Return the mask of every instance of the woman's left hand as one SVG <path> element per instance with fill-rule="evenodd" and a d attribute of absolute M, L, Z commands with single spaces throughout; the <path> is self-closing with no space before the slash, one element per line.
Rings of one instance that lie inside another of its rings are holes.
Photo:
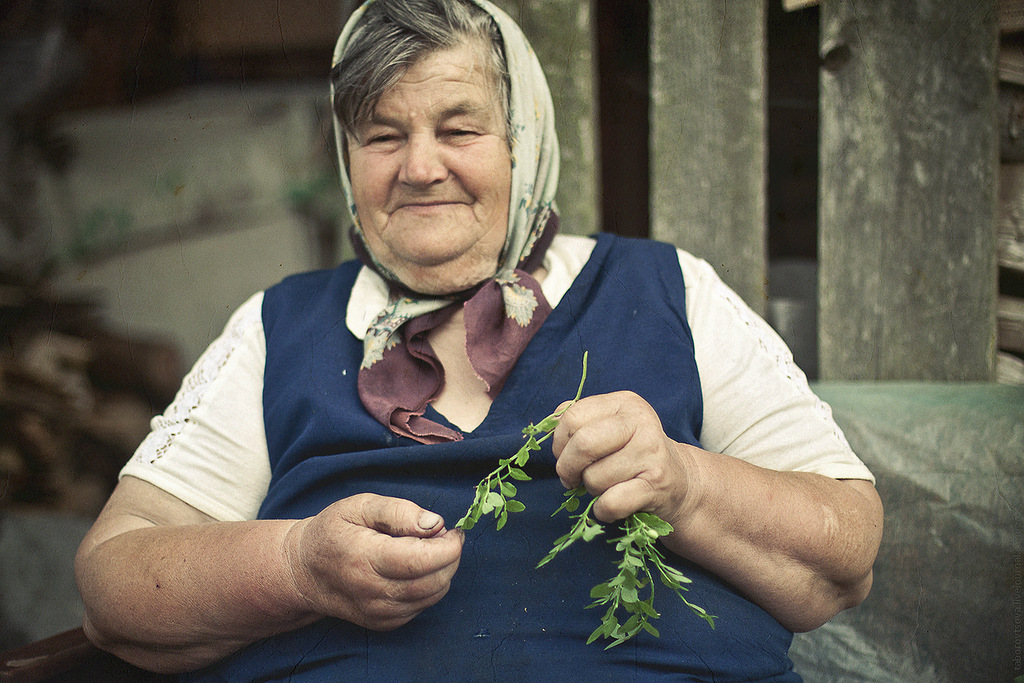
<path fill-rule="evenodd" d="M 622 391 L 583 398 L 569 408 L 562 416 L 553 436 L 553 452 L 557 460 L 556 471 L 563 485 L 570 488 L 583 484 L 593 496 L 598 497 L 593 510 L 594 515 L 603 522 L 615 521 L 641 510 L 656 514 L 674 526 L 685 518 L 687 508 L 691 507 L 695 481 L 694 449 L 669 439 L 656 412 L 644 399 L 632 392 Z"/>

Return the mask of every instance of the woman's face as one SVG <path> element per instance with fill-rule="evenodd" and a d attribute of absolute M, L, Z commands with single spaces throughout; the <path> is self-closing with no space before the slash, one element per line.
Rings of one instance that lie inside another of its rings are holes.
<path fill-rule="evenodd" d="M 463 290 L 495 274 L 507 231 L 511 176 L 511 161 L 501 105 L 481 47 L 474 43 L 430 53 L 412 65 L 397 84 L 383 95 L 370 121 L 347 138 L 350 180 L 366 244 L 378 260 L 410 288 L 420 293 L 445 294 Z"/>

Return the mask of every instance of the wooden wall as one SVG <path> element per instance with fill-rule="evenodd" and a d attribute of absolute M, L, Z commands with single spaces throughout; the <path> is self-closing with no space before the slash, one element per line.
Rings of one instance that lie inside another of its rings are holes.
<path fill-rule="evenodd" d="M 825 0 L 820 3 L 820 109 L 818 202 L 819 362 L 822 379 L 991 380 L 995 375 L 997 275 L 995 242 L 998 190 L 996 53 L 998 45 L 997 0 L 964 3 L 957 0 Z M 650 236 L 685 248 L 713 263 L 725 281 L 757 312 L 767 313 L 767 67 L 768 0 L 732 4 L 722 0 L 650 0 Z M 575 145 L 594 140 L 586 126 L 598 124 L 584 103 L 595 82 L 585 78 L 595 63 L 581 4 L 555 0 L 537 3 L 509 0 L 553 76 L 552 88 L 562 99 L 562 137 L 569 174 L 582 170 L 589 183 L 592 159 Z M 589 221 L 592 188 L 571 175 L 564 179 Z"/>
<path fill-rule="evenodd" d="M 820 368 L 825 379 L 987 380 L 993 378 L 996 287 L 995 226 L 998 179 L 996 120 L 998 105 L 995 62 L 998 42 L 995 0 L 906 0 L 825 0 L 821 4 L 822 44 L 820 174 Z"/>
<path fill-rule="evenodd" d="M 764 314 L 766 295 L 766 231 L 767 147 L 765 103 L 765 0 L 737 3 L 724 0 L 651 0 L 651 105 L 650 116 L 651 192 L 650 197 L 651 237 L 678 245 L 712 262 L 723 279 L 755 310 Z"/>
<path fill-rule="evenodd" d="M 599 193 L 598 124 L 596 70 L 596 34 L 591 3 L 577 0 L 545 0 L 541 3 L 524 0 L 494 0 L 496 4 L 517 21 L 537 54 L 547 77 L 556 113 L 556 125 L 561 155 L 559 186 L 556 199 L 561 219 L 561 233 L 587 235 L 599 232 L 601 223 Z"/>

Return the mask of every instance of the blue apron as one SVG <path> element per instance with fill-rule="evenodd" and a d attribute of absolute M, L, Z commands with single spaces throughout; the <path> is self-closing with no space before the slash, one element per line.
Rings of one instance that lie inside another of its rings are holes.
<path fill-rule="evenodd" d="M 685 309 L 684 284 L 673 246 L 600 234 L 590 260 L 524 352 L 482 424 L 458 443 L 427 446 L 394 434 L 365 413 L 356 390 L 363 350 L 344 322 L 348 299 L 360 265 L 351 261 L 335 269 L 290 277 L 265 293 L 263 316 L 267 345 L 263 409 L 273 476 L 260 518 L 298 518 L 313 515 L 337 500 L 363 491 L 404 498 L 442 515 L 449 527 L 465 513 L 479 479 L 522 445 L 522 427 L 541 419 L 574 395 L 580 379 L 583 351 L 590 351 L 585 395 L 631 389 L 655 408 L 670 439 L 698 445 L 702 415 L 702 396 Z M 526 511 L 511 515 L 505 528 L 497 532 L 490 516 L 467 533 L 460 566 L 445 597 L 400 628 L 387 632 L 372 631 L 329 617 L 304 628 L 259 641 L 186 680 L 271 681 L 646 681 L 650 680 L 799 681 L 787 654 L 792 634 L 725 583 L 691 563 L 670 555 L 673 564 L 693 580 L 687 598 L 718 616 L 714 631 L 659 582 L 655 599 L 660 639 L 645 633 L 607 651 L 602 640 L 586 646 L 588 635 L 598 626 L 604 609 L 587 609 L 591 587 L 614 576 L 619 556 L 606 539 L 615 535 L 614 526 L 590 543 L 577 543 L 539 571 L 535 566 L 571 524 L 565 512 L 550 517 L 564 498 L 548 443 L 525 467 L 533 481 L 517 484 Z M 428 416 L 447 425 L 442 416 L 428 408 Z"/>

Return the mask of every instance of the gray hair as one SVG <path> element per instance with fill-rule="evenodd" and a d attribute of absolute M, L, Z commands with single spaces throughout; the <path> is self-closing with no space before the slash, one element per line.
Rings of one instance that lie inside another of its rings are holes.
<path fill-rule="evenodd" d="M 504 114 L 506 138 L 511 145 L 508 71 L 500 29 L 488 13 L 470 0 L 378 0 L 367 7 L 359 25 L 352 34 L 341 60 L 331 71 L 334 94 L 333 106 L 345 134 L 354 136 L 358 127 L 370 120 L 383 94 L 397 83 L 411 66 L 421 58 L 433 52 L 476 42 L 487 48 L 488 61 Z"/>

